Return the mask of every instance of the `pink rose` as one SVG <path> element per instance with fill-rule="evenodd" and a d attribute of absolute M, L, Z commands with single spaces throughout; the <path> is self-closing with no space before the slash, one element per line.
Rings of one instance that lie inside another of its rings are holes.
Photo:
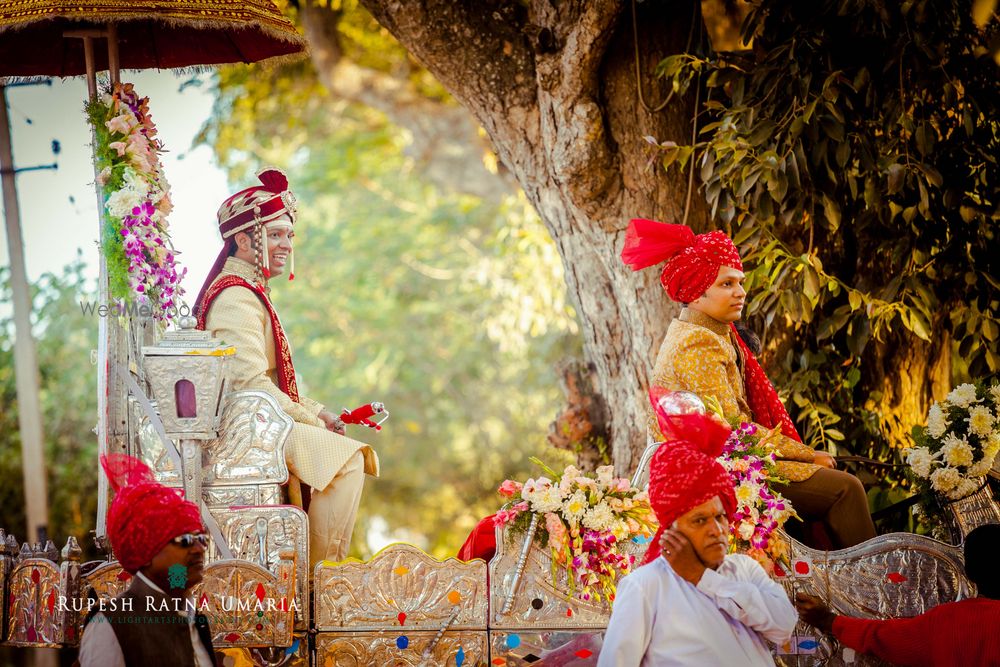
<path fill-rule="evenodd" d="M 505 497 L 512 497 L 520 492 L 523 487 L 522 483 L 507 479 L 502 482 L 498 489 L 499 494 Z"/>

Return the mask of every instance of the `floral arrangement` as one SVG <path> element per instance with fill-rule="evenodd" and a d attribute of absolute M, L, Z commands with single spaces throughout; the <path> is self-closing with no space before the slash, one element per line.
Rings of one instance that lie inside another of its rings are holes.
<path fill-rule="evenodd" d="M 148 98 L 139 98 L 131 84 L 117 84 L 88 105 L 87 112 L 95 131 L 95 150 L 99 172 L 97 181 L 104 194 L 106 227 L 102 249 L 108 272 L 110 297 L 118 302 L 135 301 L 150 308 L 150 315 L 159 320 L 169 320 L 176 311 L 176 299 L 183 293 L 179 285 L 187 269 L 178 270 L 175 251 L 170 241 L 166 219 L 172 208 L 167 183 L 159 157 L 163 147 L 149 113 Z"/>
<path fill-rule="evenodd" d="M 542 466 L 547 476 L 526 480 L 523 484 L 507 479 L 499 486 L 498 493 L 510 501 L 494 518 L 496 525 L 512 524 L 516 528 L 526 532 L 533 514 L 539 516 L 535 539 L 552 552 L 554 582 L 561 568 L 566 570 L 571 594 L 575 594 L 578 584 L 582 600 L 613 600 L 617 578 L 630 572 L 637 558 L 625 549 L 627 542 L 647 543 L 656 530 L 656 519 L 649 505 L 647 493 L 632 486 L 628 479 L 614 477 L 612 466 L 598 467 L 594 477 L 588 476 L 570 464 L 560 475 L 536 459 L 531 460 Z"/>
<path fill-rule="evenodd" d="M 743 422 L 734 427 L 723 448 L 723 454 L 717 459 L 729 473 L 733 482 L 737 503 L 737 507 L 731 523 L 731 548 L 754 557 L 769 573 L 773 569 L 775 562 L 788 562 L 787 546 L 782 539 L 771 539 L 774 532 L 791 517 L 797 517 L 790 502 L 781 495 L 771 489 L 771 483 L 785 481 L 778 472 L 775 456 L 763 443 L 767 435 L 762 436 L 755 425 Z"/>
<path fill-rule="evenodd" d="M 988 473 L 1000 448 L 1000 385 L 995 384 L 988 388 L 984 385 L 962 384 L 952 390 L 943 402 L 933 404 L 928 413 L 926 426 L 918 426 L 913 429 L 914 446 L 906 453 L 906 461 L 919 490 L 925 492 L 931 491 L 949 500 L 958 500 L 976 492 L 982 484 L 981 478 Z"/>

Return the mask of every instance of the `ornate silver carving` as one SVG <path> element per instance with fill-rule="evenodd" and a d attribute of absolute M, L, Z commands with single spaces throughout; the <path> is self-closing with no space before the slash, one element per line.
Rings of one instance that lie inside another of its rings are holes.
<path fill-rule="evenodd" d="M 316 641 L 316 664 L 328 667 L 365 667 L 373 665 L 388 665 L 414 667 L 429 665 L 451 665 L 462 664 L 469 667 L 485 665 L 488 657 L 486 632 L 470 630 L 445 632 L 426 659 L 423 654 L 434 636 L 433 632 L 407 630 L 401 627 L 398 632 L 358 632 L 318 633 Z M 458 660 L 459 651 L 463 659 Z"/>
<path fill-rule="evenodd" d="M 984 485 L 977 492 L 963 499 L 951 502 L 946 505 L 950 512 L 953 522 L 958 534 L 954 536 L 962 541 L 966 535 L 978 526 L 994 523 L 1000 523 L 1000 508 L 988 483 Z M 946 504 L 949 501 L 943 500 Z"/>
<path fill-rule="evenodd" d="M 503 664 L 509 667 L 550 667 L 571 664 L 575 667 L 585 667 L 597 664 L 597 659 L 602 645 L 604 629 L 584 630 L 569 630 L 538 632 L 532 629 L 505 631 L 490 631 L 489 636 L 491 658 L 504 660 Z"/>
<path fill-rule="evenodd" d="M 254 563 L 261 563 L 260 542 L 257 530 L 257 522 L 259 518 L 266 522 L 266 552 L 264 560 L 268 569 L 273 569 L 280 559 L 282 549 L 290 549 L 296 553 L 296 591 L 295 596 L 299 610 L 296 616 L 296 629 L 307 629 L 309 620 L 308 533 L 308 517 L 299 507 L 283 505 L 263 507 L 231 507 L 210 509 L 235 557 Z M 213 554 L 215 549 L 209 548 L 207 554 Z"/>
<path fill-rule="evenodd" d="M 788 580 L 787 586 L 797 586 L 828 601 L 838 613 L 865 618 L 907 617 L 920 614 L 937 605 L 970 597 L 972 590 L 964 574 L 963 559 L 959 548 L 917 534 L 897 533 L 882 536 L 848 549 L 828 552 L 815 550 L 790 539 L 790 553 L 792 560 L 805 559 L 811 562 L 811 575 Z"/>
<path fill-rule="evenodd" d="M 7 643 L 14 646 L 57 647 L 64 640 L 60 615 L 57 610 L 60 576 L 59 568 L 51 561 L 41 558 L 28 558 L 15 565 L 9 576 L 9 623 L 6 637 Z"/>
<path fill-rule="evenodd" d="M 262 391 L 243 391 L 226 394 L 221 420 L 220 436 L 202 446 L 201 482 L 203 490 L 219 486 L 280 485 L 288 480 L 288 472 L 284 457 L 284 444 L 294 422 L 282 411 L 273 397 Z M 133 410 L 137 425 L 135 442 L 138 456 L 150 466 L 158 482 L 171 486 L 180 486 L 182 481 L 163 445 L 140 408 L 136 404 Z"/>
<path fill-rule="evenodd" d="M 131 580 L 131 576 L 122 569 L 118 561 L 99 563 L 80 577 L 79 592 L 79 597 L 83 601 L 81 606 L 86 609 L 87 601 L 92 593 L 96 600 L 114 598 L 125 591 Z M 81 613 L 76 620 L 76 638 L 80 637 L 83 630 L 83 624 L 86 618 L 86 613 Z M 90 567 L 94 563 L 86 563 L 83 569 Z"/>
<path fill-rule="evenodd" d="M 309 667 L 309 641 L 307 636 L 303 634 L 294 634 L 291 647 L 285 648 L 273 648 L 269 649 L 234 647 L 216 648 L 215 653 L 217 663 L 221 665 L 235 665 L 261 667 Z"/>
<path fill-rule="evenodd" d="M 319 564 L 314 574 L 316 627 L 321 630 L 348 630 L 356 632 L 383 630 L 395 632 L 430 631 L 430 638 L 440 628 L 448 626 L 454 629 L 476 628 L 485 629 L 487 622 L 486 564 L 479 560 L 464 562 L 451 558 L 440 562 L 412 545 L 394 544 L 383 550 L 367 563 L 352 561 L 333 565 Z"/>
<path fill-rule="evenodd" d="M 585 629 L 606 627 L 610 614 L 610 608 L 606 601 L 585 600 L 580 597 L 578 585 L 574 587 L 575 594 L 571 596 L 568 577 L 565 567 L 553 566 L 550 553 L 533 541 L 529 547 L 519 584 L 516 575 L 524 536 L 511 532 L 509 525 L 498 532 L 497 553 L 490 563 L 491 599 L 490 629 L 536 628 L 555 629 Z M 639 558 L 645 550 L 645 546 L 629 542 L 625 549 Z M 509 613 L 502 613 L 509 596 L 513 597 Z M 553 584 L 553 570 L 557 576 Z"/>
<path fill-rule="evenodd" d="M 257 565 L 239 560 L 218 561 L 206 565 L 203 581 L 191 591 L 199 608 L 207 616 L 213 632 L 213 645 L 220 647 L 284 647 L 292 645 L 295 577 L 294 562 L 284 558 L 273 573 Z M 286 550 L 285 555 L 292 556 L 292 552 Z"/>
<path fill-rule="evenodd" d="M 187 328 L 182 330 L 167 332 L 157 345 L 143 347 L 143 368 L 152 396 L 157 402 L 159 415 L 167 434 L 172 438 L 179 437 L 190 439 L 213 439 L 218 435 L 220 407 L 224 389 L 228 382 L 225 371 L 227 359 L 235 353 L 235 348 L 212 338 L 209 333 Z M 194 401 L 193 414 L 182 416 L 178 403 L 179 385 L 186 382 L 193 394 Z"/>

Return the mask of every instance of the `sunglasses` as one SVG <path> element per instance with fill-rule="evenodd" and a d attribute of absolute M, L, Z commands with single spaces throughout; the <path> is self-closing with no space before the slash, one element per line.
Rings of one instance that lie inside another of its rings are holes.
<path fill-rule="evenodd" d="M 196 542 L 201 544 L 203 547 L 207 547 L 209 540 L 208 534 L 200 533 L 187 533 L 178 536 L 172 539 L 171 543 L 175 544 L 184 548 L 192 548 Z"/>

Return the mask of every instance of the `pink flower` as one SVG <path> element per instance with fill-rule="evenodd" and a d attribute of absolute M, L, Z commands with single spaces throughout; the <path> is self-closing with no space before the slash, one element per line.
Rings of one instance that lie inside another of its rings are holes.
<path fill-rule="evenodd" d="M 554 513 L 545 513 L 545 526 L 549 536 L 551 546 L 556 549 L 561 549 L 567 544 L 567 532 L 566 527 L 562 520 Z"/>
<path fill-rule="evenodd" d="M 131 114 L 124 113 L 114 117 L 105 124 L 110 131 L 125 135 L 129 135 L 133 128 Z"/>
<path fill-rule="evenodd" d="M 118 156 L 120 157 L 124 156 L 127 147 L 125 142 L 113 142 L 109 143 L 108 147 L 117 151 Z"/>
<path fill-rule="evenodd" d="M 502 483 L 498 489 L 499 494 L 505 497 L 512 497 L 520 492 L 523 487 L 523 485 L 519 482 L 507 479 Z"/>

